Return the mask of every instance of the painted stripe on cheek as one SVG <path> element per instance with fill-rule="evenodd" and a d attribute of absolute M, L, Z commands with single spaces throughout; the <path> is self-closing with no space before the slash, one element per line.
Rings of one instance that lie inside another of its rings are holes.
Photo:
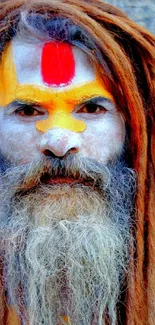
<path fill-rule="evenodd" d="M 75 75 L 75 62 L 74 57 L 71 46 L 70 45 L 66 43 L 50 42 L 51 43 L 46 43 L 43 48 L 42 54 L 41 65 L 41 72 L 43 80 L 43 82 L 47 84 L 48 85 L 58 86 L 65 85 L 69 84 Z"/>

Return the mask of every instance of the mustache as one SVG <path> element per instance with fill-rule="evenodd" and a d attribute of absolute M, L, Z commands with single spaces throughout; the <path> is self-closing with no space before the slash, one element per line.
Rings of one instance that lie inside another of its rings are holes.
<path fill-rule="evenodd" d="M 110 176 L 108 165 L 106 166 L 99 162 L 94 159 L 79 157 L 75 157 L 74 155 L 70 155 L 69 157 L 63 158 L 43 157 L 31 163 L 25 165 L 15 166 L 17 165 L 12 165 L 5 167 L 3 173 L 1 170 L 1 178 L 3 182 L 3 179 L 6 185 L 8 181 L 9 186 L 13 187 L 17 191 L 25 192 L 26 191 L 31 190 L 48 182 L 48 180 L 58 178 L 69 178 L 75 180 L 75 184 L 73 181 L 74 186 L 76 183 L 76 181 L 83 184 L 83 185 L 88 184 L 95 188 L 99 188 L 102 181 L 102 187 L 107 184 Z"/>

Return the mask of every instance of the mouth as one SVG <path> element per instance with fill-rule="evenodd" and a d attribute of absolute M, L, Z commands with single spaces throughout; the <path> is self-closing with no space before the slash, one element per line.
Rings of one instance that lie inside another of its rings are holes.
<path fill-rule="evenodd" d="M 73 178 L 75 177 L 58 176 L 51 177 L 47 175 L 44 175 L 41 179 L 41 183 L 49 185 L 68 185 L 72 186 L 80 184 L 80 185 L 87 186 L 93 185 L 92 182 L 92 180 L 84 180 L 83 178 L 79 177 Z"/>
<path fill-rule="evenodd" d="M 52 184 L 50 185 L 54 184 L 52 185 L 57 184 L 74 184 L 83 183 L 83 180 L 81 179 L 68 178 L 64 177 L 53 177 L 55 178 L 50 178 L 44 179 L 44 183 L 47 184 Z"/>

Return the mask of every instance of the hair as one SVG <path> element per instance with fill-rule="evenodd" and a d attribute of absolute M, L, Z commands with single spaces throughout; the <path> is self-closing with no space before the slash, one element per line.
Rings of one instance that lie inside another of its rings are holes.
<path fill-rule="evenodd" d="M 129 165 L 137 172 L 137 182 L 134 223 L 134 230 L 135 243 L 131 250 L 131 268 L 126 297 L 126 324 L 148 324 L 153 325 L 155 317 L 155 307 L 154 303 L 155 295 L 155 214 L 154 204 L 155 200 L 155 82 L 155 38 L 149 31 L 133 22 L 120 10 L 100 0 L 6 0 L 1 0 L 0 9 L 0 52 L 2 53 L 7 42 L 20 30 L 26 35 L 26 31 L 44 38 L 65 40 L 81 48 L 89 54 L 92 59 L 98 66 L 101 75 L 107 79 L 118 108 L 124 116 L 130 149 Z"/>

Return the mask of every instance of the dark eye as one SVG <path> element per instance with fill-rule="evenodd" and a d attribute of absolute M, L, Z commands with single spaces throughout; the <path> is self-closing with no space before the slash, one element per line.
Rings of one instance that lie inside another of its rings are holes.
<path fill-rule="evenodd" d="M 96 114 L 99 114 L 104 112 L 107 110 L 104 107 L 94 103 L 86 103 L 85 105 L 81 107 L 78 111 L 78 113 L 83 113 L 94 114 L 92 113 Z"/>
<path fill-rule="evenodd" d="M 18 115 L 24 117 L 29 117 L 33 116 L 44 115 L 44 112 L 39 110 L 39 107 L 38 109 L 30 105 L 23 105 L 23 106 L 19 108 L 14 112 Z"/>

